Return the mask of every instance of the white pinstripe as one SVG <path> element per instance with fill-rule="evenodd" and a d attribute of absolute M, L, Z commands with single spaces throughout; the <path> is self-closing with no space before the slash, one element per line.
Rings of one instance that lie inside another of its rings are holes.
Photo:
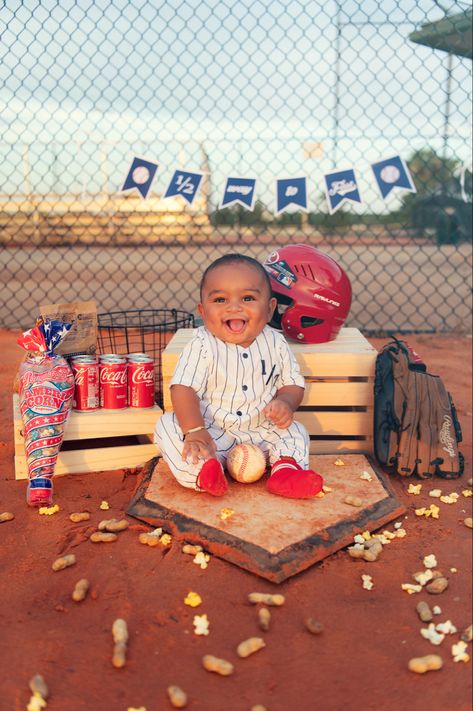
<path fill-rule="evenodd" d="M 287 385 L 304 386 L 304 381 L 295 358 L 281 334 L 267 326 L 248 348 L 224 342 L 216 338 L 203 327 L 198 328 L 190 342 L 185 346 L 177 364 L 171 383 L 193 387 L 200 400 L 200 407 L 205 424 L 217 446 L 217 456 L 223 464 L 230 449 L 237 443 L 250 442 L 259 446 L 267 455 L 271 465 L 282 456 L 292 456 L 304 470 L 309 467 L 309 438 L 305 429 L 300 423 L 294 422 L 286 430 L 276 427 L 262 415 L 262 410 L 275 396 L 278 389 Z M 183 441 L 182 433 L 174 413 L 165 413 L 158 421 L 155 432 L 155 440 L 175 477 L 183 486 L 196 489 L 196 480 L 202 464 L 189 464 L 181 460 Z"/>

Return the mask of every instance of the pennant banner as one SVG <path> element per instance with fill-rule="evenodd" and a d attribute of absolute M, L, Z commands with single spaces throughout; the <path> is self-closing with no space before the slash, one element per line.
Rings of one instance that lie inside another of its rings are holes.
<path fill-rule="evenodd" d="M 237 178 L 227 177 L 224 192 L 219 208 L 220 209 L 227 207 L 233 204 L 238 204 L 250 210 L 253 210 L 255 198 L 255 193 L 256 179 L 248 178 Z"/>
<path fill-rule="evenodd" d="M 307 202 L 307 181 L 306 177 L 281 179 L 276 180 L 276 207 L 275 214 L 278 215 L 287 209 L 291 205 L 295 205 L 305 211 L 308 211 Z"/>
<path fill-rule="evenodd" d="M 402 156 L 397 155 L 371 164 L 372 171 L 381 196 L 384 201 L 395 188 L 415 193 L 416 189 L 407 165 Z M 334 170 L 324 175 L 324 188 L 330 214 L 334 214 L 345 202 L 363 203 L 354 167 L 342 170 Z M 277 216 L 292 206 L 308 213 L 307 177 L 275 179 L 275 215 Z M 236 203 L 251 211 L 255 208 L 257 178 L 239 177 L 227 177 L 222 197 L 218 209 L 223 209 Z M 143 198 L 147 197 L 159 166 L 158 163 L 139 157 L 134 157 L 121 191 L 137 190 Z M 180 170 L 175 170 L 164 194 L 163 199 L 181 195 L 188 204 L 192 204 L 200 188 L 205 172 Z M 464 195 L 464 186 L 462 182 L 462 194 Z"/>
<path fill-rule="evenodd" d="M 330 214 L 334 214 L 342 205 L 346 201 L 361 203 L 362 201 L 354 169 L 350 168 L 345 170 L 338 170 L 324 175 L 325 186 L 325 191 Z"/>
<path fill-rule="evenodd" d="M 198 192 L 202 180 L 203 174 L 202 172 L 188 172 L 180 170 L 176 170 L 173 175 L 169 184 L 163 197 L 168 198 L 177 195 L 182 196 L 191 205 Z"/>
<path fill-rule="evenodd" d="M 150 189 L 159 164 L 136 156 L 133 160 L 123 185 L 122 192 L 124 192 L 135 189 L 140 193 L 143 198 L 146 198 Z"/>
<path fill-rule="evenodd" d="M 398 155 L 390 158 L 371 164 L 375 179 L 382 198 L 385 199 L 393 189 L 397 188 L 411 192 L 417 192 L 413 182 L 408 168 L 404 160 Z"/>

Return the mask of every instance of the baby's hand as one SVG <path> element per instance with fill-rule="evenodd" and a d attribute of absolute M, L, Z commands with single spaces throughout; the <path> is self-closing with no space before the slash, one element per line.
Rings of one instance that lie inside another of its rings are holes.
<path fill-rule="evenodd" d="M 263 410 L 264 415 L 275 425 L 280 428 L 286 428 L 292 425 L 294 414 L 288 403 L 281 399 L 275 398 Z"/>
<path fill-rule="evenodd" d="M 186 435 L 182 452 L 182 460 L 187 461 L 189 457 L 193 464 L 197 464 L 200 460 L 206 460 L 214 457 L 216 451 L 216 447 L 215 443 L 207 430 L 200 430 L 200 431 Z"/>

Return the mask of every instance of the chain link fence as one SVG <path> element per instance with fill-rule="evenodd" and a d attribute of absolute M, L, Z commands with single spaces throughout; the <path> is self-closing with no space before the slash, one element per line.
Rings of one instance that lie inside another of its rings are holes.
<path fill-rule="evenodd" d="M 340 262 L 352 281 L 354 299 L 348 323 L 369 334 L 394 331 L 471 331 L 471 4 L 451 1 L 352 0 L 321 2 L 308 0 L 205 0 L 164 2 L 147 0 L 5 0 L 0 15 L 0 261 L 1 265 L 0 326 L 13 329 L 30 327 L 40 304 L 94 299 L 100 312 L 141 308 L 176 308 L 195 312 L 200 274 L 211 260 L 229 251 L 241 251 L 261 260 L 280 245 L 303 242 L 313 244 Z M 406 162 L 417 191 L 393 190 L 385 200 L 380 197 L 370 164 L 396 154 Z M 331 215 L 324 192 L 324 174 L 354 165 L 363 203 L 347 202 Z M 293 208 L 276 215 L 275 180 L 295 176 L 307 176 L 307 211 Z M 134 155 L 159 163 L 156 178 L 146 200 L 136 191 L 120 191 Z M 220 209 L 222 193 L 227 176 L 256 178 L 254 209 L 236 205 Z M 204 172 L 200 193 L 190 205 L 180 197 L 163 198 L 175 168 Z"/>

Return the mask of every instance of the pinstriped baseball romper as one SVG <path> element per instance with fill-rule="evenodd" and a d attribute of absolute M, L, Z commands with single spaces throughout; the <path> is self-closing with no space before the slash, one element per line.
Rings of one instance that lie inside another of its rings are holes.
<path fill-rule="evenodd" d="M 170 385 L 179 384 L 193 388 L 200 399 L 200 408 L 206 427 L 217 446 L 216 456 L 224 466 L 227 455 L 235 444 L 249 442 L 259 446 L 267 455 L 271 465 L 283 456 L 293 457 L 304 470 L 309 468 L 309 436 L 304 426 L 294 421 L 287 429 L 278 428 L 262 415 L 263 408 L 276 396 L 277 389 L 289 385 L 296 385 L 304 388 L 304 380 L 296 360 L 282 334 L 267 326 L 249 347 L 226 343 L 215 337 L 203 326 L 198 328 L 191 340 L 182 351 Z M 158 421 L 155 432 L 155 441 L 178 482 L 185 487 L 198 489 L 196 482 L 202 463 L 194 464 L 182 461 L 183 436 L 174 412 L 164 414 Z"/>

